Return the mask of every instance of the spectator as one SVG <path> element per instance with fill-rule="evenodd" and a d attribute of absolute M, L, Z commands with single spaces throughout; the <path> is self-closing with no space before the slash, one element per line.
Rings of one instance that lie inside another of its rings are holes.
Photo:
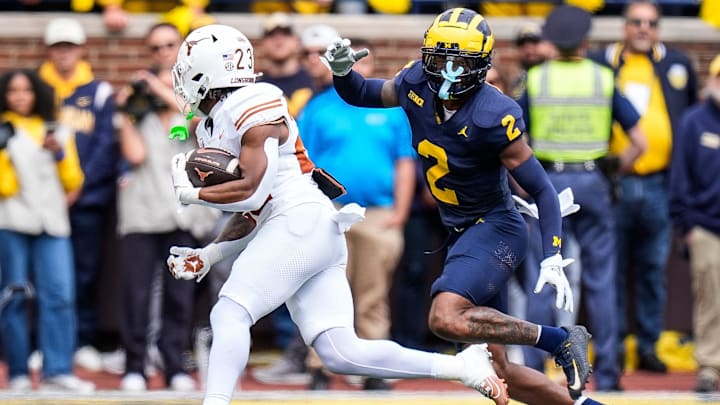
<path fill-rule="evenodd" d="M 685 108 L 697 101 L 697 79 L 689 58 L 680 51 L 667 47 L 659 40 L 660 8 L 653 0 L 634 0 L 628 3 L 624 13 L 624 40 L 592 55 L 593 59 L 612 68 L 619 88 L 627 96 L 641 116 L 639 125 L 647 136 L 648 148 L 634 164 L 630 172 L 619 177 L 618 200 L 614 208 L 617 233 L 617 283 L 619 344 L 623 342 L 628 332 L 627 317 L 628 297 L 634 297 L 639 366 L 641 370 L 663 373 L 667 370 L 666 364 L 657 357 L 655 345 L 662 330 L 666 299 L 665 268 L 670 249 L 671 229 L 668 202 L 668 180 L 667 171 L 670 163 L 672 139 L 678 128 L 680 118 Z M 620 154 L 629 146 L 628 136 L 615 125 L 609 153 Z M 629 292 L 626 285 L 627 275 L 634 268 L 634 283 Z M 624 346 L 619 349 L 624 355 Z"/>
<path fill-rule="evenodd" d="M 100 356 L 95 347 L 97 331 L 97 301 L 98 281 L 101 270 L 103 241 L 114 216 L 118 155 L 113 124 L 114 104 L 112 97 L 113 89 L 109 83 L 95 79 L 90 64 L 84 60 L 86 36 L 83 28 L 76 19 L 59 18 L 51 21 L 46 28 L 44 40 L 47 50 L 47 59 L 39 68 L 40 77 L 55 90 L 56 101 L 60 106 L 58 121 L 73 130 L 81 165 L 85 176 L 85 181 L 76 199 L 70 202 L 71 237 L 75 264 L 75 288 L 78 324 L 77 350 L 75 356 L 76 365 L 95 371 L 101 370 Z"/>
<path fill-rule="evenodd" d="M 720 28 L 720 5 L 717 1 L 709 0 L 701 0 L 700 3 L 701 3 L 699 12 L 699 16 L 706 22 L 711 25 L 717 28 Z"/>
<path fill-rule="evenodd" d="M 184 370 L 182 353 L 190 348 L 195 284 L 178 281 L 163 269 L 166 252 L 175 243 L 194 245 L 211 230 L 219 216 L 217 210 L 195 206 L 179 211 L 175 203 L 169 162 L 175 154 L 189 151 L 194 145 L 171 141 L 166 135 L 172 126 L 185 124 L 185 118 L 166 97 L 173 93 L 171 71 L 182 39 L 178 30 L 170 24 L 162 23 L 151 27 L 146 38 L 146 45 L 151 49 L 151 69 L 135 72 L 135 93 L 128 95 L 121 93 L 118 103 L 123 106 L 122 125 L 119 131 L 121 151 L 130 168 L 122 177 L 118 194 L 118 231 L 121 236 L 121 257 L 124 262 L 123 306 L 124 310 L 123 341 L 126 351 L 126 368 L 119 388 L 126 391 L 144 391 L 147 387 L 144 370 L 149 322 L 149 312 L 152 281 L 159 273 L 162 281 L 161 326 L 158 343 L 164 366 L 166 386 L 175 391 L 190 391 L 195 389 L 195 382 Z M 134 103 L 152 106 L 149 111 L 132 108 Z"/>
<path fill-rule="evenodd" d="M 0 77 L 0 120 L 12 125 L 10 139 L 0 147 L 0 286 L 3 292 L 19 287 L 27 289 L 30 284 L 34 285 L 36 293 L 38 345 L 44 356 L 40 388 L 87 393 L 94 390 L 94 384 L 79 379 L 72 374 L 72 359 L 76 338 L 73 254 L 70 239 L 70 224 L 67 207 L 79 192 L 83 177 L 72 133 L 65 126 L 54 129 L 55 111 L 52 92 L 38 77 L 34 71 L 10 70 Z M 19 295 L 15 295 L 3 310 L 0 322 L 6 353 L 10 391 L 29 391 L 31 387 L 28 365 L 31 344 L 27 302 Z"/>
<path fill-rule="evenodd" d="M 560 5 L 550 13 L 543 29 L 543 35 L 557 47 L 559 58 L 531 68 L 528 74 L 527 90 L 519 102 L 523 109 L 535 154 L 547 171 L 550 179 L 557 190 L 572 188 L 582 209 L 577 213 L 563 220 L 563 233 L 576 239 L 580 247 L 581 276 L 585 306 L 596 353 L 593 376 L 597 390 L 619 390 L 620 371 L 617 362 L 617 337 L 616 310 L 609 302 L 614 303 L 616 262 L 612 259 L 615 246 L 615 234 L 612 218 L 606 214 L 611 211 L 611 188 L 608 180 L 600 169 L 599 161 L 608 158 L 609 139 L 613 120 L 618 121 L 628 133 L 632 144 L 618 159 L 620 173 L 627 173 L 644 148 L 645 142 L 644 136 L 638 125 L 639 117 L 632 105 L 614 86 L 613 71 L 583 57 L 588 46 L 587 35 L 591 27 L 591 14 L 577 7 Z M 553 299 L 552 294 L 530 294 L 536 283 L 538 274 L 528 273 L 525 282 L 528 294 L 527 317 L 528 321 L 551 325 Z M 525 351 L 527 365 L 543 371 L 545 357 L 535 349 L 527 347 Z"/>
<path fill-rule="evenodd" d="M 365 339 L 389 339 L 391 322 L 389 300 L 390 283 L 403 251 L 403 229 L 408 217 L 414 188 L 415 164 L 408 121 L 400 109 L 383 110 L 353 107 L 343 102 L 332 85 L 332 73 L 321 64 L 320 56 L 338 35 L 332 28 L 325 26 L 311 26 L 302 33 L 303 49 L 312 74 L 325 85 L 323 89 L 318 88 L 315 95 L 305 108 L 298 122 L 298 126 L 309 155 L 318 166 L 328 170 L 348 189 L 347 194 L 336 199 L 338 204 L 356 203 L 366 208 L 365 219 L 351 228 L 346 234 L 349 255 L 347 273 L 354 301 L 356 329 L 359 337 Z M 374 58 L 372 54 L 355 65 L 356 70 L 367 76 L 374 75 Z M 365 378 L 363 389 L 390 389 L 390 385 L 380 378 Z M 322 389 L 328 382 L 322 371 L 315 369 L 311 388 Z M 367 41 L 356 39 L 355 44 L 361 47 L 371 47 Z"/>
<path fill-rule="evenodd" d="M 307 14 L 326 13 L 330 12 L 333 4 L 333 0 L 293 0 L 289 1 L 275 0 L 252 0 L 250 6 L 250 11 L 253 13 L 268 13 L 279 12 L 292 13 Z"/>
<path fill-rule="evenodd" d="M 482 14 L 488 16 L 537 16 L 544 17 L 559 3 L 564 3 L 584 9 L 590 12 L 594 12 L 600 9 L 604 6 L 604 0 L 564 0 L 559 2 L 557 1 L 546 2 L 540 1 L 524 1 L 520 2 L 516 1 L 509 2 L 505 1 L 501 1 L 481 2 L 480 9 Z"/>
<path fill-rule="evenodd" d="M 107 30 L 111 32 L 119 32 L 124 31 L 131 21 L 130 13 L 149 12 L 163 12 L 162 21 L 170 23 L 176 26 L 183 37 L 192 29 L 205 25 L 210 24 L 215 20 L 205 12 L 210 0 L 88 0 L 72 1 L 73 11 L 82 12 L 91 11 L 96 4 L 102 7 L 103 22 Z"/>
<path fill-rule="evenodd" d="M 720 297 L 717 292 L 720 285 L 720 192 L 720 178 L 716 175 L 720 169 L 720 54 L 710 63 L 706 100 L 686 111 L 674 140 L 674 148 L 670 182 L 670 200 L 671 214 L 688 247 L 692 278 L 695 356 L 700 368 L 697 378 L 696 392 L 703 393 L 717 391 L 720 377 Z"/>
<path fill-rule="evenodd" d="M 292 115 L 297 117 L 300 112 L 312 95 L 312 79 L 304 67 L 300 58 L 301 46 L 299 37 L 295 35 L 289 15 L 282 13 L 274 13 L 264 20 L 263 29 L 263 36 L 260 44 L 263 52 L 261 80 L 272 84 L 282 89 L 288 101 L 288 107 Z"/>
<path fill-rule="evenodd" d="M 266 18 L 263 25 L 263 36 L 260 44 L 263 51 L 263 75 L 259 80 L 275 85 L 282 90 L 287 100 L 290 113 L 296 118 L 312 95 L 312 79 L 304 67 L 300 58 L 301 46 L 299 37 L 294 33 L 289 15 L 277 11 Z M 275 328 L 275 344 L 283 349 L 283 355 L 278 361 L 266 367 L 260 367 L 253 370 L 253 376 L 259 381 L 265 383 L 278 383 L 300 385 L 306 385 L 311 381 L 306 371 L 305 361 L 307 354 L 307 347 L 302 341 L 297 328 L 291 318 L 286 306 L 283 305 L 271 314 L 271 319 Z"/>
<path fill-rule="evenodd" d="M 555 51 L 551 43 L 544 39 L 541 34 L 540 25 L 533 23 L 527 23 L 520 28 L 516 36 L 514 41 L 518 54 L 518 60 L 520 69 L 519 73 L 511 85 L 510 94 L 513 98 L 517 99 L 524 93 L 526 84 L 527 75 L 527 71 L 532 67 L 540 64 L 554 56 Z"/>

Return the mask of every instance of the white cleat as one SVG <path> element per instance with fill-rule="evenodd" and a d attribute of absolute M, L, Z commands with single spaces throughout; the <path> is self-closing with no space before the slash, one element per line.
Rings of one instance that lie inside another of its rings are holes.
<path fill-rule="evenodd" d="M 504 380 L 498 377 L 491 363 L 491 355 L 487 348 L 487 344 L 474 344 L 469 346 L 461 352 L 456 355 L 464 361 L 465 369 L 465 374 L 461 380 L 465 386 L 476 390 L 488 398 L 494 401 L 496 405 L 507 405 L 509 402 L 509 397 L 507 391 L 507 386 Z"/>

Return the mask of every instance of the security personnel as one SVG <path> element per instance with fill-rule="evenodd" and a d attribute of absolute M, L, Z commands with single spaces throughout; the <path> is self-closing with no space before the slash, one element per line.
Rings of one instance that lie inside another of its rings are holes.
<path fill-rule="evenodd" d="M 556 46 L 559 57 L 532 68 L 528 74 L 527 90 L 519 101 L 523 108 L 535 154 L 542 163 L 557 191 L 571 186 L 581 207 L 580 212 L 564 219 L 563 234 L 576 239 L 580 248 L 582 294 L 596 350 L 594 378 L 597 390 L 619 390 L 619 366 L 617 362 L 617 332 L 614 277 L 616 269 L 614 225 L 611 208 L 611 186 L 599 167 L 599 160 L 608 158 L 609 145 L 612 121 L 616 120 L 630 135 L 633 146 L 617 157 L 620 172 L 627 172 L 644 149 L 645 139 L 637 124 L 639 116 L 631 104 L 615 87 L 612 71 L 583 57 L 587 46 L 587 35 L 591 27 L 591 15 L 582 9 L 572 6 L 559 6 L 549 15 L 543 28 L 543 36 Z M 527 316 L 530 322 L 553 323 L 552 294 L 530 294 L 538 275 L 530 273 L 526 279 L 525 286 L 528 293 Z M 525 354 L 526 364 L 541 370 L 545 361 L 542 356 L 529 347 Z"/>

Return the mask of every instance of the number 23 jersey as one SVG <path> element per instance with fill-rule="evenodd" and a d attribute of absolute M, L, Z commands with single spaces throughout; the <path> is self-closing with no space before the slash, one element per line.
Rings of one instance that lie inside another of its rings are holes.
<path fill-rule="evenodd" d="M 399 103 L 406 113 L 412 129 L 412 143 L 419 156 L 429 189 L 438 203 L 443 223 L 448 226 L 465 227 L 492 212 L 511 210 L 514 206 L 509 188 L 506 169 L 501 163 L 500 154 L 510 143 L 520 139 L 525 130 L 522 111 L 515 101 L 501 93 L 497 88 L 486 84 L 469 96 L 462 105 L 449 120 L 443 122 L 436 109 L 436 95 L 429 88 L 421 63 L 415 60 L 401 70 L 395 78 L 394 83 Z"/>

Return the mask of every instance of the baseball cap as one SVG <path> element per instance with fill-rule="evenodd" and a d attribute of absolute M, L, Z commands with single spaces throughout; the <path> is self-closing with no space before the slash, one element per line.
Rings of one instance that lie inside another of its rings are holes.
<path fill-rule="evenodd" d="M 77 20 L 68 18 L 58 18 L 50 21 L 46 27 L 44 39 L 45 45 L 50 46 L 55 44 L 64 42 L 79 45 L 84 45 L 86 42 L 86 34 L 81 24 Z"/>
<path fill-rule="evenodd" d="M 560 49 L 571 49 L 576 48 L 583 42 L 590 30 L 592 23 L 592 17 L 590 13 L 583 9 L 575 6 L 562 5 L 555 8 L 548 16 L 542 30 L 543 36 L 554 44 Z"/>
<path fill-rule="evenodd" d="M 709 66 L 709 74 L 714 77 L 720 75 L 720 54 L 718 54 L 712 61 Z"/>
<path fill-rule="evenodd" d="M 290 18 L 288 14 L 281 12 L 274 12 L 267 17 L 263 22 L 263 36 L 269 35 L 277 31 L 282 31 L 289 34 L 293 32 Z"/>
<path fill-rule="evenodd" d="M 327 25 L 319 24 L 308 27 L 301 33 L 301 42 L 303 47 L 326 47 L 332 44 L 335 39 L 339 37 L 339 33 L 333 28 Z"/>
<path fill-rule="evenodd" d="M 515 41 L 516 46 L 520 46 L 527 41 L 535 42 L 539 42 L 542 38 L 542 34 L 541 29 L 539 25 L 535 23 L 527 23 L 520 27 L 518 31 L 516 36 Z"/>

